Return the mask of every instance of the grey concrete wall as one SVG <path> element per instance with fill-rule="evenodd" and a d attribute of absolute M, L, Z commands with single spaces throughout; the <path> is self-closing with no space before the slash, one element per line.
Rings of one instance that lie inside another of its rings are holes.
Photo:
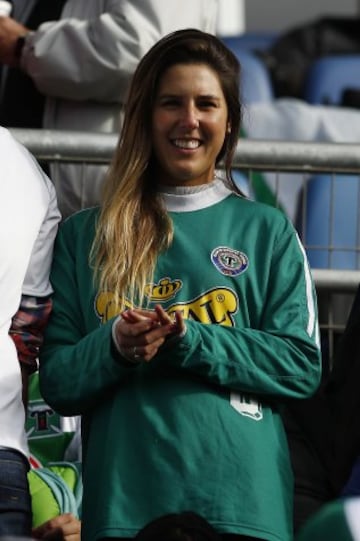
<path fill-rule="evenodd" d="M 283 32 L 290 28 L 314 19 L 320 16 L 328 15 L 345 16 L 360 16 L 360 0 L 325 0 L 245 0 L 244 6 L 245 16 L 245 27 L 247 31 L 270 31 Z"/>

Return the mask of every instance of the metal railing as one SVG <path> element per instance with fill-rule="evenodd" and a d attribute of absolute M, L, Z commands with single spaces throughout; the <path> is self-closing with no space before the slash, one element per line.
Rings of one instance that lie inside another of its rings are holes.
<path fill-rule="evenodd" d="M 335 144 L 322 143 L 249 140 L 239 140 L 234 162 L 234 167 L 247 170 L 278 171 L 290 171 L 306 173 L 323 172 L 355 173 L 360 174 L 360 144 Z M 67 131 L 35 130 L 15 128 L 10 130 L 17 139 L 21 142 L 39 159 L 47 161 L 99 163 L 105 164 L 109 162 L 114 151 L 118 138 L 116 134 L 109 134 Z"/>
<path fill-rule="evenodd" d="M 239 140 L 234 162 L 234 167 L 246 171 L 251 175 L 252 171 L 296 172 L 306 174 L 321 172 L 342 173 L 355 173 L 360 175 L 360 145 L 354 144 L 335 144 L 253 140 Z M 31 151 L 37 159 L 52 162 L 65 162 L 95 164 L 107 164 L 111 160 L 118 138 L 115 134 L 103 134 L 69 131 L 32 130 L 24 129 L 11 129 L 12 134 Z M 339 292 L 354 292 L 360 282 L 360 271 L 347 271 L 332 269 L 313 269 L 314 278 L 318 289 L 329 289 Z"/>
<path fill-rule="evenodd" d="M 272 172 L 279 176 L 291 172 L 303 175 L 305 186 L 309 176 L 316 173 L 347 174 L 355 174 L 360 176 L 360 144 L 338 144 L 252 140 L 239 140 L 233 166 L 246 173 L 250 179 L 254 172 Z M 111 160 L 118 138 L 115 134 L 103 134 L 66 131 L 11 129 L 12 134 L 31 151 L 37 159 L 53 163 L 68 162 L 90 164 L 107 164 Z M 326 307 L 326 316 L 320 316 L 321 327 L 335 333 L 343 329 L 354 294 L 360 283 L 360 268 L 355 270 L 326 268 L 312 268 L 313 277 L 322 305 Z M 339 294 L 347 298 L 346 307 L 342 311 L 343 315 L 340 323 L 336 322 L 338 309 L 332 309 L 338 300 Z M 329 339 L 333 345 L 333 334 Z M 346 209 L 344 209 L 344 219 L 346 219 Z"/>

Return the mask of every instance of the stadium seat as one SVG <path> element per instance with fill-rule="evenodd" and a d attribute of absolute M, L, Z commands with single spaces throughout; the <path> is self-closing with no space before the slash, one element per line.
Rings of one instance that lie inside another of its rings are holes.
<path fill-rule="evenodd" d="M 221 38 L 228 47 L 237 57 L 242 68 L 240 85 L 241 95 L 241 100 L 244 105 L 248 103 L 273 101 L 274 94 L 271 80 L 267 68 L 260 58 L 248 48 L 243 46 L 240 38 L 233 37 L 229 38 Z"/>
<path fill-rule="evenodd" d="M 360 177 L 353 175 L 338 175 L 334 177 L 327 175 L 315 175 L 308 182 L 303 199 L 305 206 L 304 220 L 300 232 L 308 257 L 311 268 L 324 268 L 356 270 L 360 268 L 360 226 L 359 222 L 360 184 Z"/>
<path fill-rule="evenodd" d="M 274 94 L 271 80 L 267 69 L 265 65 L 252 49 L 259 49 L 265 47 L 265 43 L 270 43 L 270 37 L 265 34 L 259 34 L 256 36 L 253 34 L 244 34 L 239 36 L 223 37 L 222 40 L 225 44 L 237 57 L 241 66 L 240 91 L 240 99 L 243 106 L 249 103 L 262 102 L 268 102 L 274 100 Z M 253 199 L 252 189 L 244 173 L 233 168 L 233 178 L 239 189 L 245 194 Z"/>
<path fill-rule="evenodd" d="M 318 246 L 307 250 L 308 255 L 311 266 L 316 268 L 355 269 L 360 269 L 359 237 L 360 233 L 358 219 L 360 186 L 358 177 L 351 175 L 339 175 L 334 178 L 330 175 L 316 175 L 309 182 L 307 190 L 305 245 Z M 306 78 L 304 92 L 304 99 L 311 104 L 318 105 L 342 105 L 345 90 L 360 90 L 360 55 L 341 55 L 327 56 L 314 61 Z"/>
<path fill-rule="evenodd" d="M 234 36 L 224 36 L 219 38 L 231 49 L 240 47 L 249 51 L 259 51 L 264 50 L 270 47 L 275 40 L 277 36 L 277 34 L 273 32 L 245 32 L 242 34 Z"/>
<path fill-rule="evenodd" d="M 360 90 L 360 54 L 350 54 L 348 55 L 335 55 L 323 57 L 313 62 L 309 70 L 305 80 L 304 95 L 304 100 L 312 104 L 327 104 L 338 105 L 342 104 L 344 91 L 348 89 L 356 89 Z"/>

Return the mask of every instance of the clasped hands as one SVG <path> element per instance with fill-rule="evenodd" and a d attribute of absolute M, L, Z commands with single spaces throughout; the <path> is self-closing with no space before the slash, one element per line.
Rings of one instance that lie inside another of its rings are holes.
<path fill-rule="evenodd" d="M 121 313 L 120 318 L 116 321 L 114 329 L 116 343 L 120 353 L 128 360 L 132 362 L 148 362 L 152 360 L 159 350 L 169 339 L 183 336 L 186 330 L 184 319 L 180 312 L 175 312 L 175 319 L 171 318 L 160 305 L 156 305 L 154 310 L 136 309 L 129 309 Z"/>

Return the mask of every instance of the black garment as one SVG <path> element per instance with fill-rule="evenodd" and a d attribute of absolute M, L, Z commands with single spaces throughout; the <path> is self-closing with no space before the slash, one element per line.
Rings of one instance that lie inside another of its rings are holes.
<path fill-rule="evenodd" d="M 360 109 L 360 89 L 356 88 L 347 88 L 343 91 L 341 105 L 347 107 L 355 108 Z"/>
<path fill-rule="evenodd" d="M 345 330 L 337 345 L 334 363 L 326 391 L 332 408 L 334 449 L 336 464 L 336 483 L 342 489 L 350 474 L 356 460 L 360 453 L 360 362 L 360 285 L 355 296 Z"/>
<path fill-rule="evenodd" d="M 31 78 L 19 69 L 11 68 L 3 68 L 1 76 L 6 79 L 2 82 L 2 94 L 0 98 L 0 125 L 7 127 L 41 128 L 42 126 L 45 98 L 37 89 Z M 31 30 L 36 30 L 41 23 L 51 20 L 58 20 L 66 0 L 37 0 L 34 5 L 27 19 L 19 21 Z M 14 18 L 18 10 L 14 9 Z M 19 8 L 19 15 L 21 11 Z"/>
<path fill-rule="evenodd" d="M 360 454 L 360 394 L 359 390 L 360 374 L 360 287 L 359 285 L 344 332 L 337 342 L 331 371 L 324 374 L 323 383 L 313 397 L 303 400 L 288 401 L 284 406 L 282 415 L 288 439 L 295 483 L 294 506 L 294 532 L 323 504 L 339 497 L 357 458 Z"/>
<path fill-rule="evenodd" d="M 279 37 L 268 50 L 258 51 L 258 54 L 265 63 L 270 73 L 276 97 L 290 96 L 302 98 L 305 79 L 308 68 L 314 60 L 329 54 L 348 54 L 360 52 L 360 18 L 352 17 L 324 17 L 292 29 Z"/>
<path fill-rule="evenodd" d="M 335 465 L 332 440 L 332 430 L 331 409 L 321 387 L 314 397 L 304 400 L 294 401 L 286 404 L 282 413 L 283 420 L 287 435 L 292 466 L 294 474 L 294 497 L 293 518 L 294 534 L 296 534 L 302 525 L 323 505 L 337 496 L 338 490 L 333 483 L 333 472 Z"/>

